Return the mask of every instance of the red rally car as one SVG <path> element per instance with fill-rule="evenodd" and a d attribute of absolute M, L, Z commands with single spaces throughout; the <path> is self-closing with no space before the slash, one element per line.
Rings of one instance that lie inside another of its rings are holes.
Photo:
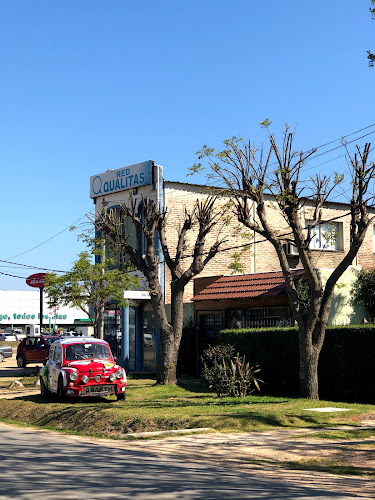
<path fill-rule="evenodd" d="M 115 363 L 108 343 L 102 340 L 91 338 L 81 338 L 62 339 L 56 341 L 51 345 L 46 365 L 40 370 L 40 391 L 42 396 L 46 396 L 50 393 L 57 393 L 59 401 L 63 401 L 67 397 L 76 397 L 116 395 L 118 400 L 124 400 L 127 382 L 124 369 Z"/>

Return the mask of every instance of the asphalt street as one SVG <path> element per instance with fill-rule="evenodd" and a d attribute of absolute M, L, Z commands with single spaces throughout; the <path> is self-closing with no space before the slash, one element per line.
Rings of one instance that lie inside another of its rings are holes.
<path fill-rule="evenodd" d="M 80 438 L 30 429 L 24 429 L 0 424 L 0 456 L 1 464 L 0 487 L 0 499 L 70 499 L 151 499 L 247 499 L 342 499 L 357 498 L 352 495 L 348 496 L 312 487 L 308 484 L 291 484 L 278 479 L 263 476 L 255 471 L 249 471 L 186 461 L 177 457 L 164 457 L 147 450 L 137 449 L 134 442 L 130 445 L 102 440 Z"/>

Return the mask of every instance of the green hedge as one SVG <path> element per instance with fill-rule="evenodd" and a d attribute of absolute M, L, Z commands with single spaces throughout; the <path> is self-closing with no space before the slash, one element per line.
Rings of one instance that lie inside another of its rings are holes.
<path fill-rule="evenodd" d="M 328 327 L 319 362 L 319 390 L 321 399 L 348 401 L 354 402 L 375 403 L 375 325 L 351 325 L 340 327 Z M 284 328 L 238 329 L 221 331 L 219 340 L 220 344 L 232 344 L 241 355 L 245 354 L 251 364 L 259 364 L 261 369 L 259 376 L 265 383 L 262 388 L 265 393 L 279 395 L 299 395 L 299 379 L 298 374 L 299 368 L 298 335 L 297 328 Z"/>

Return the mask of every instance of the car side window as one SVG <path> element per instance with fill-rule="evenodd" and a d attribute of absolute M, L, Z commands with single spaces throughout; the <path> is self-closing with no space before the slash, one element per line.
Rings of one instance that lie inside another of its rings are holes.
<path fill-rule="evenodd" d="M 54 361 L 57 362 L 61 363 L 62 354 L 62 350 L 61 345 L 56 345 L 54 349 L 53 358 Z"/>
<path fill-rule="evenodd" d="M 48 357 L 49 360 L 53 360 L 54 354 L 54 348 L 53 344 L 50 348 L 49 354 Z"/>
<path fill-rule="evenodd" d="M 34 346 L 35 344 L 35 340 L 37 339 L 33 338 L 27 338 L 25 344 L 27 346 Z"/>

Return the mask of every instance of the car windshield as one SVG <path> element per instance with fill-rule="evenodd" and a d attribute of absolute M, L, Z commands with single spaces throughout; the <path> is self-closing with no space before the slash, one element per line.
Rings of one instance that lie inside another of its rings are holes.
<path fill-rule="evenodd" d="M 50 345 L 54 342 L 60 338 L 61 337 L 54 337 L 48 338 L 44 337 L 45 341 Z"/>
<path fill-rule="evenodd" d="M 110 353 L 108 348 L 106 344 L 86 343 L 80 343 L 78 344 L 73 344 L 65 346 L 65 360 L 69 361 L 81 359 L 110 359 Z"/>

